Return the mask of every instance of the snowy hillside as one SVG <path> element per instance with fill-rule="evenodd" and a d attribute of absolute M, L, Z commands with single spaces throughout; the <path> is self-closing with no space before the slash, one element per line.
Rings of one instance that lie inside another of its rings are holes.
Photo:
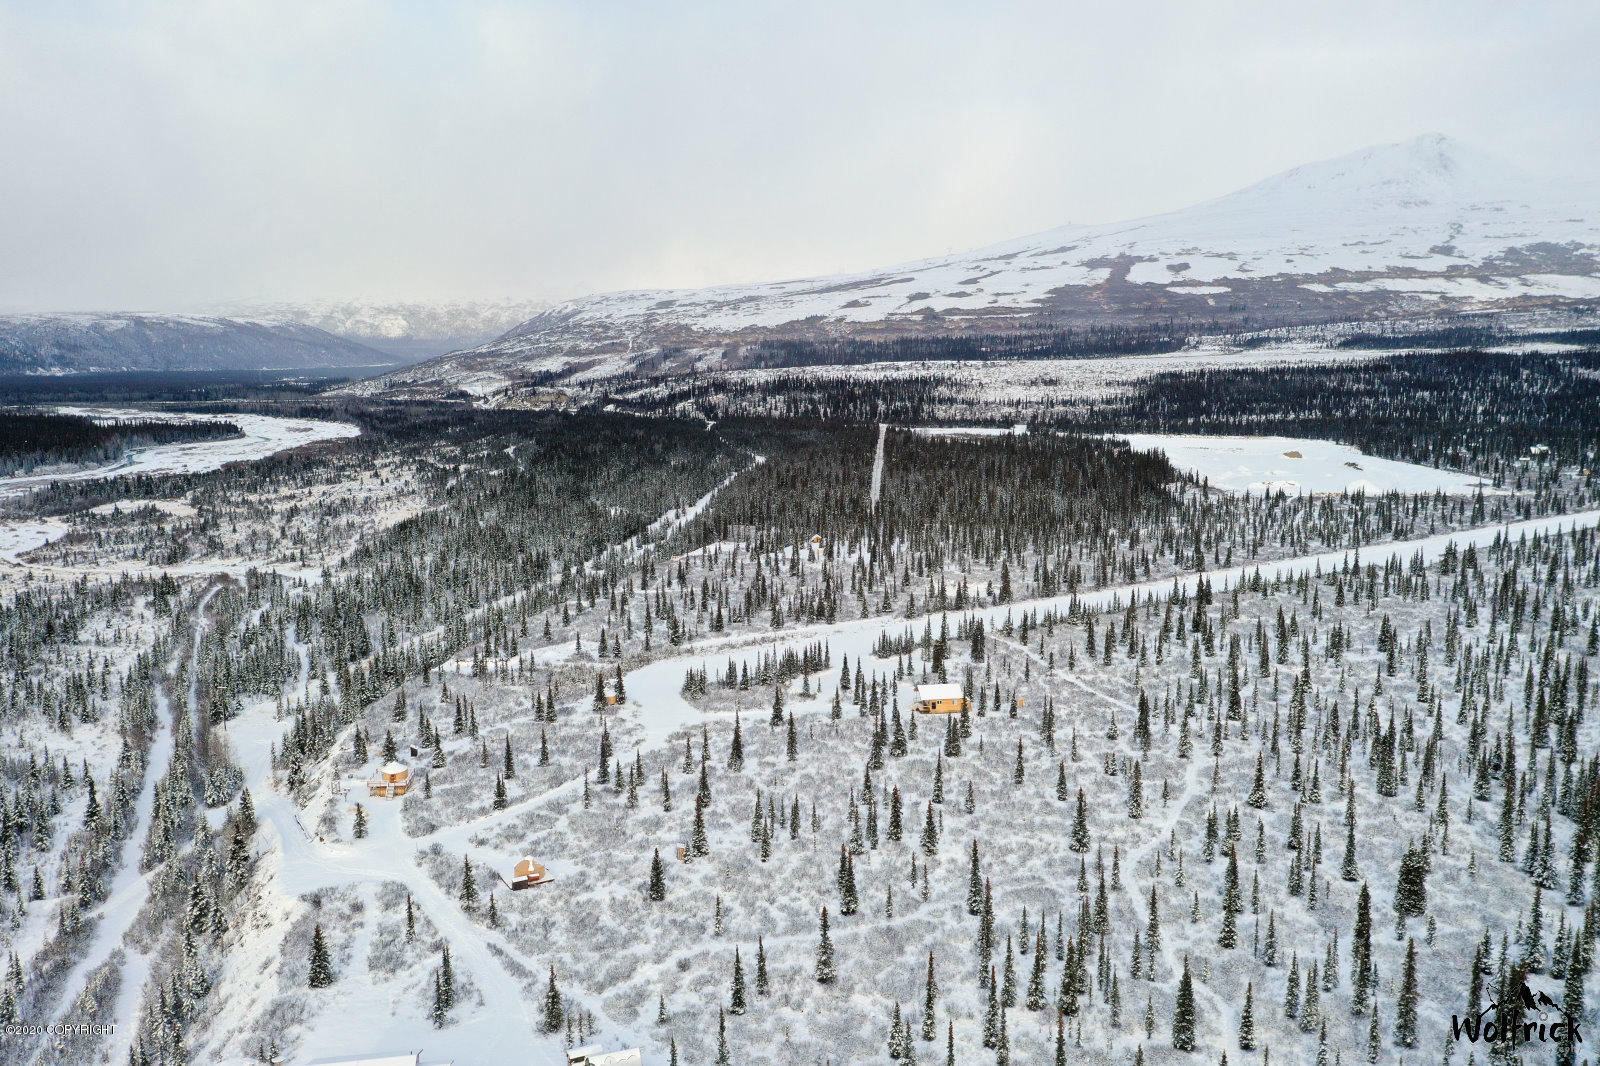
<path fill-rule="evenodd" d="M 494 343 L 386 379 L 392 384 L 450 380 L 468 374 L 558 371 L 594 376 L 639 368 L 723 365 L 733 346 L 767 338 L 979 330 L 1181 319 L 1294 323 L 1485 307 L 1533 307 L 1600 298 L 1600 185 L 1540 179 L 1440 135 L 1431 135 L 1296 168 L 1229 195 L 1172 213 L 1127 222 L 1060 228 L 969 252 L 859 274 L 689 291 L 649 290 L 590 296 L 544 311 Z"/>
<path fill-rule="evenodd" d="M 274 325 L 210 317 L 132 314 L 37 314 L 33 315 L 0 315 L 0 373 L 70 373 L 113 370 L 243 370 L 392 364 L 394 360 L 365 345 L 305 325 Z"/>

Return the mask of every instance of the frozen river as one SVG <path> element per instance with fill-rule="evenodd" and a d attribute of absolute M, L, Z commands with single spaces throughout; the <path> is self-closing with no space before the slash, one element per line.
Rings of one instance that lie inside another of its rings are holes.
<path fill-rule="evenodd" d="M 322 441 L 357 436 L 361 430 L 351 423 L 253 414 L 208 414 L 117 408 L 59 408 L 60 413 L 96 418 L 136 418 L 150 420 L 197 422 L 228 422 L 238 427 L 243 435 L 237 438 L 165 444 L 139 449 L 111 463 L 62 473 L 28 475 L 0 478 L 0 500 L 17 497 L 57 482 L 88 481 L 138 474 L 200 473 L 215 470 L 230 462 L 258 460 L 282 451 Z M 0 521 L 0 563 L 17 564 L 19 556 L 66 534 L 68 526 L 56 520 Z"/>

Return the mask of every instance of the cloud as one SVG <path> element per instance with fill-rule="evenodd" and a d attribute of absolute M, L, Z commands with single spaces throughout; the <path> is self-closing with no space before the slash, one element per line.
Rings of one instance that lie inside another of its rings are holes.
<path fill-rule="evenodd" d="M 994 241 L 1063 223 L 1111 220 L 1180 207 L 1299 163 L 1437 128 L 1541 170 L 1591 170 L 1600 155 L 1600 79 L 1587 59 L 1600 36 L 1594 5 L 1346 4 L 1309 9 L 1283 4 L 700 4 L 157 0 L 142 5 L 19 3 L 0 8 L 0 203 L 0 304 L 14 308 L 181 309 L 226 300 L 369 296 L 423 298 L 573 295 L 602 289 L 740 281 L 866 267 Z"/>

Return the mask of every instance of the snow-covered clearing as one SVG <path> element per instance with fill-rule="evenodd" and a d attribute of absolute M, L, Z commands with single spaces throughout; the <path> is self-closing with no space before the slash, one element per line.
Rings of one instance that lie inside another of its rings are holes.
<path fill-rule="evenodd" d="M 1451 495 L 1471 495 L 1481 491 L 1495 491 L 1491 484 L 1471 475 L 1365 455 L 1354 447 L 1323 440 L 1270 436 L 1221 436 L 1130 433 L 1116 435 L 1140 451 L 1161 450 L 1176 467 L 1208 480 L 1213 487 L 1236 493 L 1340 494 L 1357 492 L 1374 493 L 1399 492 L 1408 494 L 1441 492 Z"/>
<path fill-rule="evenodd" d="M 953 437 L 968 436 L 989 437 L 1011 435 L 1025 435 L 1028 431 L 1026 424 L 1018 424 L 1010 427 L 980 426 L 946 426 L 914 427 L 910 430 L 916 434 L 924 436 L 948 436 Z"/>
<path fill-rule="evenodd" d="M 26 520 L 0 523 L 0 564 L 21 565 L 20 556 L 45 545 L 66 535 L 69 530 L 64 523 L 53 520 Z"/>
<path fill-rule="evenodd" d="M 117 515 L 147 508 L 175 517 L 193 517 L 197 512 L 195 507 L 181 500 L 142 500 L 138 501 L 116 501 L 90 508 L 90 513 L 98 515 Z"/>

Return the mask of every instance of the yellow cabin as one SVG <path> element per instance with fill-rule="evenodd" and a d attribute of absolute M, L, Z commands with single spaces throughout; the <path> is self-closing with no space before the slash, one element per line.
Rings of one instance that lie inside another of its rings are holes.
<path fill-rule="evenodd" d="M 369 795 L 387 798 L 404 796 L 409 789 L 410 779 L 410 772 L 409 768 L 397 762 L 391 761 L 380 767 L 376 775 L 368 781 Z"/>
<path fill-rule="evenodd" d="M 958 713 L 969 708 L 969 703 L 961 686 L 957 684 L 930 684 L 916 686 L 915 691 L 916 698 L 912 708 L 916 712 L 926 714 L 941 714 Z"/>

